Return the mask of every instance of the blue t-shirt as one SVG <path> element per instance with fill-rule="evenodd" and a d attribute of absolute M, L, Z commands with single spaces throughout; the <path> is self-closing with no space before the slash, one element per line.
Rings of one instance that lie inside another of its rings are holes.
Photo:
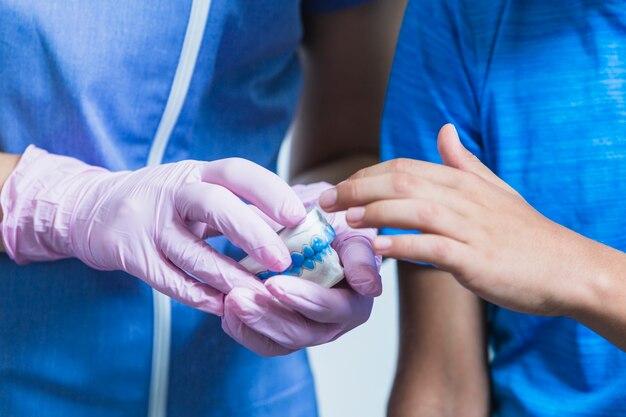
<path fill-rule="evenodd" d="M 492 0 L 488 1 L 430 0 L 411 2 L 407 10 L 392 73 L 382 132 L 382 159 L 405 157 L 440 162 L 436 146 L 437 131 L 445 122 L 455 123 L 464 144 L 545 216 L 588 237 L 621 250 L 626 250 L 626 59 L 626 4 L 622 1 Z M 626 416 L 626 354 L 584 326 L 566 318 L 546 318 L 516 313 L 492 306 L 489 319 L 494 356 L 491 365 L 494 415 L 503 417 Z"/>
<path fill-rule="evenodd" d="M 72 156 L 113 170 L 136 169 L 145 165 L 172 92 L 175 77 L 180 61 L 193 66 L 193 60 L 180 52 L 187 32 L 194 34 L 188 39 L 201 39 L 189 88 L 164 153 L 164 163 L 185 159 L 212 160 L 227 157 L 244 157 L 273 170 L 280 146 L 295 111 L 301 80 L 297 51 L 302 39 L 302 12 L 330 12 L 364 0 L 178 0 L 172 1 L 0 0 L 0 151 L 20 153 L 31 143 L 54 153 Z M 0 416 L 147 416 L 151 376 L 153 332 L 153 293 L 148 285 L 121 272 L 97 272 L 74 260 L 17 266 L 4 254 L 0 254 Z M 311 417 L 317 414 L 313 383 L 305 352 L 278 358 L 261 358 L 234 342 L 222 331 L 220 319 L 172 302 L 172 329 L 167 416 L 204 417 Z M 189 23 L 201 14 L 205 11 L 206 25 Z"/>

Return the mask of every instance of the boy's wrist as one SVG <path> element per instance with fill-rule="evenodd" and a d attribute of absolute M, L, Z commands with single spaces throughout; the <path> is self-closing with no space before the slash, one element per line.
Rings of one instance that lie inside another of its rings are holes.
<path fill-rule="evenodd" d="M 623 273 L 626 269 L 626 254 L 595 241 L 585 239 L 588 247 L 584 249 L 585 267 L 579 269 L 579 276 L 572 284 L 572 291 L 567 292 L 572 294 L 572 300 L 568 300 L 564 315 L 586 325 L 591 325 L 603 316 L 611 316 L 611 307 L 622 304 L 615 301 L 616 297 L 623 299 L 619 292 L 625 292 L 619 284 Z"/>

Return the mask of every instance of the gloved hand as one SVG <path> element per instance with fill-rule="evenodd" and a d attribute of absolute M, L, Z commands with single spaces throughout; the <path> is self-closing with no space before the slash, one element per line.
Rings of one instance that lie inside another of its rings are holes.
<path fill-rule="evenodd" d="M 230 258 L 221 255 L 204 242 L 205 237 L 216 234 L 223 234 L 270 270 L 282 270 L 290 265 L 290 253 L 274 230 L 246 204 L 239 197 L 251 202 L 274 221 L 286 226 L 293 226 L 301 222 L 306 214 L 304 206 L 290 187 L 272 173 L 250 162 L 240 159 L 228 159 L 211 162 L 187 161 L 134 171 L 113 173 L 102 168 L 91 166 L 72 158 L 53 155 L 31 145 L 24 153 L 17 167 L 7 180 L 0 196 L 4 217 L 1 227 L 5 247 L 10 257 L 20 264 L 74 257 L 98 270 L 122 270 L 143 280 L 159 291 L 183 303 L 207 312 L 222 315 L 224 294 L 236 287 L 264 290 L 263 284 Z"/>
<path fill-rule="evenodd" d="M 381 258 L 375 255 L 370 242 L 377 233 L 374 229 L 354 230 L 347 225 L 344 212 L 327 214 L 327 219 L 338 234 L 332 244 L 337 251 L 344 267 L 345 280 L 337 286 L 329 289 L 310 282 L 289 276 L 278 276 L 268 279 L 265 283 L 266 292 L 248 288 L 236 288 L 227 295 L 222 323 L 225 331 L 236 340 L 258 354 L 265 356 L 284 355 L 305 347 L 322 344 L 333 340 L 367 321 L 371 312 L 374 297 L 383 292 L 379 273 Z M 293 188 L 308 209 L 315 205 L 321 193 L 332 186 L 326 183 L 318 183 L 306 186 L 298 185 Z"/>

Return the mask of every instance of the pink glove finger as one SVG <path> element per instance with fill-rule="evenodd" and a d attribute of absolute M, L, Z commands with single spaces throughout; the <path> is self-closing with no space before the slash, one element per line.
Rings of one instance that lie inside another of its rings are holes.
<path fill-rule="evenodd" d="M 150 277 L 150 285 L 162 293 L 180 302 L 189 306 L 211 314 L 222 315 L 224 308 L 223 302 L 224 296 L 221 292 L 208 285 L 201 282 L 187 275 L 170 264 L 167 259 L 163 259 L 161 263 L 155 264 L 155 268 Z"/>
<path fill-rule="evenodd" d="M 242 249 L 258 262 L 270 270 L 275 271 L 281 271 L 289 267 L 291 263 L 290 253 L 284 243 L 271 227 L 234 194 L 222 186 L 204 183 L 195 183 L 184 186 L 177 194 L 175 202 L 178 213 L 186 221 L 197 221 L 204 222 L 227 237 L 232 243 Z"/>
<path fill-rule="evenodd" d="M 334 188 L 334 185 L 326 182 L 320 182 L 306 185 L 302 184 L 298 184 L 291 187 L 303 202 L 307 210 L 309 210 L 315 206 L 319 206 L 318 202 L 321 193 L 331 188 Z M 328 212 L 327 217 L 328 219 Z"/>
<path fill-rule="evenodd" d="M 223 186 L 256 206 L 277 222 L 286 226 L 294 226 L 300 223 L 306 215 L 306 211 L 301 201 L 288 184 L 287 184 L 274 173 L 250 161 L 239 158 L 231 158 L 205 164 L 202 170 L 202 180 Z"/>
<path fill-rule="evenodd" d="M 266 287 L 279 301 L 307 318 L 320 323 L 348 324 L 353 327 L 364 323 L 369 317 L 374 300 L 370 297 L 365 297 L 348 288 L 333 288 L 329 289 L 308 281 L 295 279 L 293 277 L 277 276 L 269 279 L 265 283 Z"/>
<path fill-rule="evenodd" d="M 159 243 L 164 255 L 177 267 L 210 285 L 223 293 L 227 293 L 236 287 L 247 287 L 258 290 L 264 287 L 258 278 L 251 274 L 234 260 L 221 254 L 203 241 L 195 236 L 181 224 L 175 224 L 165 235 L 163 241 Z"/>
<path fill-rule="evenodd" d="M 234 313 L 231 307 L 225 307 L 222 322 L 222 327 L 226 334 L 245 347 L 257 354 L 266 357 L 283 356 L 294 352 L 295 350 L 289 349 L 254 331 L 242 322 Z M 224 303 L 228 304 L 229 300 Z"/>
<path fill-rule="evenodd" d="M 277 222 L 272 219 L 263 212 L 260 209 L 253 205 L 249 205 L 248 207 L 258 216 L 266 223 L 267 223 L 270 228 L 276 232 L 284 228 L 284 226 Z"/>
<path fill-rule="evenodd" d="M 237 288 L 227 295 L 226 299 L 230 310 L 246 325 L 254 331 L 266 337 L 287 348 L 296 350 L 325 343 L 330 341 L 337 337 L 341 330 L 337 325 L 321 323 L 310 320 L 272 299 L 269 293 L 265 294 L 242 288 Z"/>
<path fill-rule="evenodd" d="M 346 280 L 353 289 L 364 296 L 373 297 L 379 296 L 382 292 L 382 283 L 380 275 L 378 271 L 380 266 L 370 241 L 367 237 L 360 235 L 349 236 L 343 239 L 340 233 L 333 244 L 339 255 L 344 267 L 344 271 Z"/>
<path fill-rule="evenodd" d="M 205 223 L 201 222 L 190 221 L 192 222 L 187 222 L 187 228 L 191 231 L 193 235 L 204 240 L 212 237 L 221 236 L 221 232 L 220 232 L 209 226 Z"/>

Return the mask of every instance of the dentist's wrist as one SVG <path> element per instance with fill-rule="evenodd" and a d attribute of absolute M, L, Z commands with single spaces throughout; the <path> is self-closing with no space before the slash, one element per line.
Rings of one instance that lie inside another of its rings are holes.
<path fill-rule="evenodd" d="M 6 181 L 17 165 L 20 159 L 20 155 L 0 153 L 0 191 L 1 191 Z M 0 207 L 0 222 L 2 221 L 3 217 L 2 207 Z"/>
<path fill-rule="evenodd" d="M 1 192 L 5 183 L 17 165 L 20 159 L 20 155 L 0 153 L 0 192 Z M 1 227 L 0 229 L 0 252 L 4 252 L 4 246 L 2 236 Z M 3 210 L 0 204 L 0 224 L 4 216 Z"/>
<path fill-rule="evenodd" d="M 95 189 L 93 178 L 103 172 L 109 174 L 105 169 L 91 166 L 73 158 L 48 153 L 44 150 L 31 145 L 24 151 L 18 163 L 7 177 L 0 193 L 0 205 L 3 211 L 3 219 L 0 225 L 5 252 L 18 264 L 25 264 L 36 261 L 48 261 L 76 257 L 69 231 L 75 228 L 77 223 L 69 227 L 79 201 L 84 201 Z"/>

